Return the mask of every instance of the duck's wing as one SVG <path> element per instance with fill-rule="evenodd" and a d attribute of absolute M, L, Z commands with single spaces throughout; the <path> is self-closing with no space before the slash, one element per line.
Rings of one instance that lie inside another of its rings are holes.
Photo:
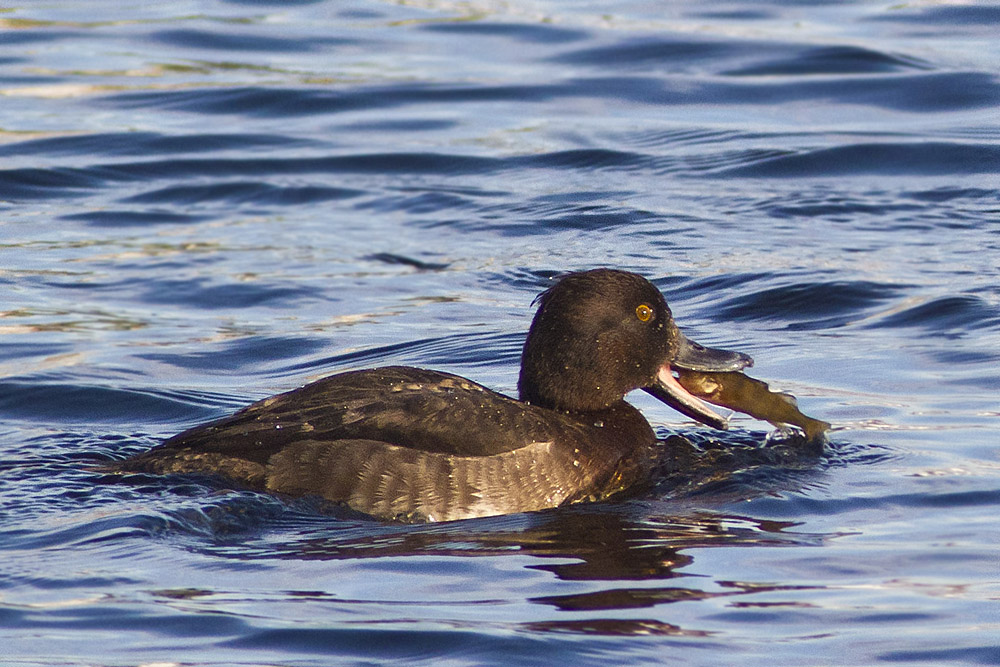
<path fill-rule="evenodd" d="M 300 388 L 259 401 L 224 419 L 197 426 L 171 438 L 145 456 L 165 455 L 172 450 L 185 449 L 236 457 L 262 465 L 287 446 L 298 441 L 331 442 L 346 439 L 372 440 L 415 450 L 463 456 L 487 456 L 514 450 L 533 442 L 551 441 L 561 425 L 562 416 L 521 403 L 456 375 L 408 367 L 388 367 L 344 373 L 328 377 Z"/>

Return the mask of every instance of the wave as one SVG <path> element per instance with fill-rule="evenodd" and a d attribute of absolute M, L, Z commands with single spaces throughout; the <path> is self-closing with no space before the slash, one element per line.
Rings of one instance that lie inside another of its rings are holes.
<path fill-rule="evenodd" d="M 773 322 L 783 328 L 803 330 L 837 328 L 857 321 L 880 305 L 892 299 L 905 290 L 905 286 L 867 281 L 832 281 L 828 282 L 801 282 L 778 287 L 761 289 L 726 299 L 717 303 L 712 310 L 713 316 L 721 320 L 740 321 Z"/>
<path fill-rule="evenodd" d="M 716 174 L 730 176 L 776 178 L 805 178 L 827 176 L 898 175 L 972 175 L 997 173 L 1000 169 L 1000 145 L 935 141 L 913 142 L 904 141 L 896 143 L 866 143 L 822 148 L 775 157 L 752 164 L 725 169 Z"/>

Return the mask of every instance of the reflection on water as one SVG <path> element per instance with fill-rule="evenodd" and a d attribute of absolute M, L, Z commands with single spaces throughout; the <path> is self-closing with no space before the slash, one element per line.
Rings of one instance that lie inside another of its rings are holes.
<path fill-rule="evenodd" d="M 532 566 L 571 580 L 664 579 L 674 577 L 674 569 L 688 565 L 692 558 L 678 554 L 681 549 L 718 546 L 782 544 L 819 545 L 822 537 L 788 531 L 797 525 L 791 522 L 759 521 L 742 517 L 696 512 L 689 516 L 630 518 L 600 504 L 548 511 L 512 518 L 411 526 L 376 526 L 366 521 L 353 529 L 340 527 L 321 537 L 307 535 L 281 545 L 268 544 L 256 554 L 292 558 L 326 559 L 375 558 L 387 556 L 498 556 L 516 551 L 545 559 L 572 559 L 582 561 L 566 564 Z M 252 543 L 233 556 L 244 558 L 256 553 Z"/>
<path fill-rule="evenodd" d="M 706 590 L 703 583 L 692 585 L 689 573 L 700 550 L 716 548 L 821 547 L 836 536 L 804 532 L 796 521 L 763 520 L 696 509 L 677 515 L 657 515 L 641 502 L 623 506 L 601 504 L 504 517 L 417 526 L 388 526 L 365 521 L 333 527 L 318 523 L 311 514 L 318 508 L 299 500 L 302 525 L 291 517 L 277 517 L 284 530 L 234 542 L 231 536 L 214 545 L 196 544 L 197 551 L 221 558 L 314 560 L 393 559 L 501 558 L 513 555 L 530 558 L 529 569 L 551 573 L 559 580 L 580 582 L 595 581 L 610 583 L 586 592 L 529 596 L 525 601 L 563 612 L 613 612 L 610 616 L 528 622 L 524 627 L 536 631 L 630 635 L 669 634 L 697 636 L 712 634 L 702 630 L 686 629 L 651 618 L 615 618 L 614 611 L 646 609 L 672 603 L 725 598 L 728 604 L 738 604 L 741 597 L 792 590 L 803 591 L 817 587 L 724 580 L 715 580 L 716 590 Z M 214 536 L 218 541 L 225 513 L 210 512 Z M 194 597 L 214 594 L 210 591 L 181 591 L 170 592 L 171 597 Z M 303 590 L 295 595 L 313 595 Z"/>

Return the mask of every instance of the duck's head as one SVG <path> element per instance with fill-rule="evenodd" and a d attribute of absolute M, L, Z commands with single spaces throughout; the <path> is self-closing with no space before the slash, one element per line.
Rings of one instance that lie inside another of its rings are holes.
<path fill-rule="evenodd" d="M 716 428 L 726 428 L 726 421 L 681 387 L 672 374 L 675 369 L 710 371 L 737 371 L 753 364 L 746 354 L 703 347 L 686 338 L 679 330 L 661 293 L 652 283 L 637 274 L 611 269 L 596 269 L 567 275 L 537 298 L 539 305 L 524 346 L 518 387 L 521 399 L 543 407 L 572 412 L 588 412 L 604 409 L 619 402 L 632 390 L 643 389 L 684 414 Z"/>

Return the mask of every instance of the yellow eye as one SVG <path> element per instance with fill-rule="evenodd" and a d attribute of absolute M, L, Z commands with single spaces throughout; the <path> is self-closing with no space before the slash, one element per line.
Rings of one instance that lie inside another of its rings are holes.
<path fill-rule="evenodd" d="M 636 315 L 638 319 L 642 322 L 648 322 L 652 317 L 654 312 L 652 308 L 645 304 L 640 304 L 636 309 Z"/>

